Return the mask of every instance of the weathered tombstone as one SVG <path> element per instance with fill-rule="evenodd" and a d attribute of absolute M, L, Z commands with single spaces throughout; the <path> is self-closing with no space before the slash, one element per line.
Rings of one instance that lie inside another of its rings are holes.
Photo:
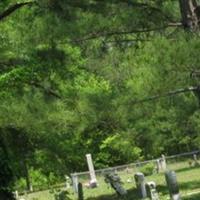
<path fill-rule="evenodd" d="M 79 182 L 78 185 L 78 200 L 83 200 L 84 199 L 83 194 L 83 190 L 82 183 Z"/>
<path fill-rule="evenodd" d="M 160 159 L 157 159 L 156 162 L 156 171 L 157 173 L 161 172 L 161 168 Z"/>
<path fill-rule="evenodd" d="M 196 154 L 193 155 L 194 163 L 194 167 L 200 166 L 200 163 L 199 162 Z"/>
<path fill-rule="evenodd" d="M 158 193 L 156 189 L 156 185 L 155 182 L 151 181 L 152 182 L 148 182 L 147 181 L 146 186 L 147 197 L 151 199 L 152 200 L 159 200 L 159 198 Z"/>
<path fill-rule="evenodd" d="M 17 190 L 13 192 L 14 196 L 15 199 L 18 200 L 19 199 L 19 195 Z"/>
<path fill-rule="evenodd" d="M 65 176 L 65 185 L 66 189 L 69 189 L 70 187 L 70 177 L 66 175 Z"/>
<path fill-rule="evenodd" d="M 146 198 L 147 196 L 147 194 L 145 184 L 145 178 L 143 173 L 137 172 L 139 173 L 136 173 L 134 177 L 135 179 L 137 189 L 139 193 L 139 196 L 142 198 Z"/>
<path fill-rule="evenodd" d="M 73 174 L 71 175 L 73 187 L 75 193 L 78 193 L 78 178 L 77 174 Z"/>
<path fill-rule="evenodd" d="M 108 172 L 104 174 L 105 178 L 105 182 L 110 184 L 111 186 L 116 192 L 119 196 L 124 196 L 128 193 L 127 192 L 122 186 L 122 183 L 120 178 L 116 173 L 110 172 Z"/>
<path fill-rule="evenodd" d="M 129 174 L 131 173 L 131 169 L 128 168 L 130 167 L 126 167 L 126 173 Z"/>
<path fill-rule="evenodd" d="M 164 155 L 162 155 L 160 161 L 161 169 L 164 171 L 166 171 L 167 167 L 166 163 L 166 159 Z"/>
<path fill-rule="evenodd" d="M 94 168 L 92 160 L 91 154 L 86 154 L 87 161 L 90 175 L 90 187 L 92 188 L 97 187 L 97 182 Z"/>
<path fill-rule="evenodd" d="M 29 191 L 32 192 L 33 192 L 33 187 L 31 183 L 30 182 Z"/>
<path fill-rule="evenodd" d="M 171 200 L 181 200 L 181 195 L 180 197 L 178 182 L 177 183 L 176 173 L 173 171 L 168 171 L 165 173 L 165 177 L 166 181 L 169 191 Z"/>

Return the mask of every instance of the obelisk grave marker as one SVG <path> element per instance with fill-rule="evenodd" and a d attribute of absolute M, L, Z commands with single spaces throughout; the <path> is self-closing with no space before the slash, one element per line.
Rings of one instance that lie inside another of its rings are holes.
<path fill-rule="evenodd" d="M 96 187 L 97 187 L 97 182 L 95 173 L 94 166 L 92 161 L 92 157 L 91 154 L 86 154 L 87 164 L 88 162 L 88 167 L 90 175 L 90 187 L 93 187 L 91 188 Z"/>

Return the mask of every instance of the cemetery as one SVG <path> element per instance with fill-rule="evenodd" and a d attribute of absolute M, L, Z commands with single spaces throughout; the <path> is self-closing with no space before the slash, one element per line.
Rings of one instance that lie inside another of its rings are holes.
<path fill-rule="evenodd" d="M 72 180 L 67 180 L 67 185 L 56 189 L 60 192 L 67 191 L 66 195 L 62 199 L 81 200 L 116 200 L 120 199 L 131 200 L 149 199 L 150 200 L 163 200 L 167 199 L 174 200 L 198 200 L 200 197 L 200 158 L 199 160 L 200 152 L 193 152 L 178 156 L 174 156 L 167 158 L 163 155 L 161 157 L 158 163 L 158 159 L 145 162 L 137 163 L 94 171 L 94 167 L 92 163 L 92 158 L 90 154 L 86 155 L 88 164 L 89 172 L 77 173 L 71 175 Z M 21 197 L 28 200 L 38 199 L 51 200 L 55 198 L 49 190 L 33 193 Z"/>
<path fill-rule="evenodd" d="M 0 0 L 0 200 L 200 200 L 200 0 Z"/>

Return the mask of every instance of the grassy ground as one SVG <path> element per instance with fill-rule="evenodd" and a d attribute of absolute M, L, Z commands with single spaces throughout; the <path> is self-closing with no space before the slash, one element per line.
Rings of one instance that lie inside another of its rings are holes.
<path fill-rule="evenodd" d="M 169 168 L 175 170 L 179 184 L 181 194 L 184 200 L 200 200 L 200 168 L 192 168 L 187 165 L 189 163 L 184 162 L 168 165 Z M 115 191 L 111 188 L 104 182 L 103 176 L 99 176 L 98 179 L 99 187 L 91 189 L 84 188 L 84 194 L 85 200 L 117 200 L 121 199 L 115 194 Z M 126 172 L 128 171 L 118 172 L 123 182 L 123 187 L 127 189 L 128 193 L 128 198 L 125 200 L 138 200 L 140 199 L 137 195 L 136 187 L 133 178 L 134 174 L 132 171 Z M 160 200 L 165 200 L 169 199 L 169 194 L 166 186 L 164 174 L 160 173 L 145 177 L 147 181 L 155 181 L 157 185 L 157 189 L 159 193 Z M 54 200 L 54 196 L 51 191 L 43 191 L 41 192 L 34 193 L 27 195 L 29 196 L 24 196 L 26 200 Z M 77 197 L 70 188 L 69 193 L 69 199 L 73 200 L 77 199 Z M 84 180 L 81 181 L 84 182 Z"/>

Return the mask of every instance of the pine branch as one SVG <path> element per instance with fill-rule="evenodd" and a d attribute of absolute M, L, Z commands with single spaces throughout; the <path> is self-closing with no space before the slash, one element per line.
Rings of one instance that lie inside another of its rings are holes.
<path fill-rule="evenodd" d="M 1 13 L 0 14 L 0 21 L 9 16 L 17 10 L 27 5 L 30 5 L 34 3 L 34 1 L 29 1 L 27 2 L 17 3 L 8 7 L 8 8 Z"/>
<path fill-rule="evenodd" d="M 136 104 L 146 102 L 155 100 L 166 97 L 171 96 L 172 96 L 183 93 L 191 92 L 195 92 L 199 91 L 199 87 L 197 86 L 192 87 L 194 86 L 191 87 L 178 89 L 173 91 L 168 92 L 163 94 L 159 94 L 154 96 L 149 97 L 139 100 L 133 101 L 132 104 Z"/>
<path fill-rule="evenodd" d="M 138 8 L 152 10 L 150 11 L 156 12 L 160 14 L 166 19 L 170 21 L 171 21 L 170 17 L 159 8 L 151 5 L 149 3 L 135 2 L 134 2 L 130 0 L 114 0 L 110 1 L 104 0 L 94 0 L 95 2 L 102 3 L 110 3 L 117 4 L 121 3 L 122 4 L 126 4 L 130 7 L 131 6 L 133 8 Z"/>
<path fill-rule="evenodd" d="M 140 33 L 146 33 L 155 31 L 164 30 L 170 27 L 179 27 L 183 25 L 180 23 L 170 23 L 166 25 L 165 26 L 153 28 L 147 29 L 134 29 L 126 31 L 121 31 L 105 32 L 98 32 L 90 34 L 89 35 L 79 39 L 75 40 L 72 41 L 74 42 L 84 42 L 90 40 L 97 39 L 103 37 L 109 37 L 119 35 L 124 35 Z"/>
<path fill-rule="evenodd" d="M 53 90 L 49 88 L 46 88 L 41 84 L 37 82 L 33 81 L 29 83 L 28 84 L 40 89 L 44 91 L 45 93 L 55 97 L 59 99 L 63 98 L 57 93 Z"/>

